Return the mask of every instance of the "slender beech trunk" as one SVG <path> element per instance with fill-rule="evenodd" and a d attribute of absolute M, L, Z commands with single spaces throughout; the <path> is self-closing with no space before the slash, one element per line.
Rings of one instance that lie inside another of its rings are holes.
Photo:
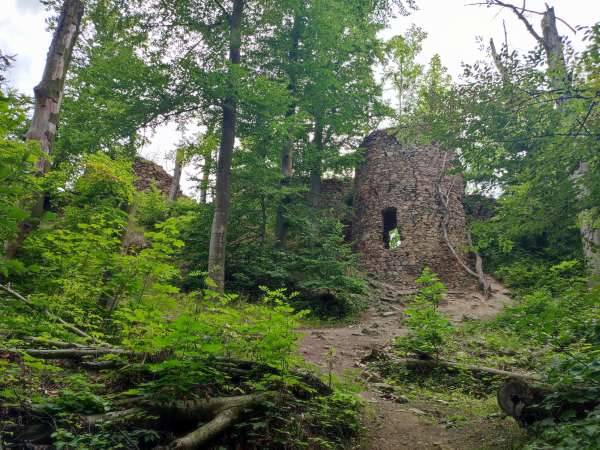
<path fill-rule="evenodd" d="M 52 148 L 57 133 L 66 75 L 71 62 L 73 49 L 79 34 L 84 8 L 82 0 L 65 0 L 63 5 L 48 53 L 42 79 L 34 89 L 35 103 L 32 121 L 25 138 L 30 141 L 39 141 L 42 151 L 49 157 L 52 153 Z M 5 253 L 7 258 L 13 258 L 30 232 L 36 228 L 44 211 L 45 201 L 45 195 L 37 192 L 34 196 L 30 219 L 20 223 L 15 238 L 6 244 Z M 42 157 L 37 163 L 37 167 L 40 174 L 44 174 L 48 170 L 49 159 Z"/>
<path fill-rule="evenodd" d="M 180 192 L 180 183 L 183 167 L 183 163 L 185 155 L 185 151 L 183 147 L 179 147 L 176 152 L 174 172 L 169 192 L 168 199 L 171 202 L 176 201 L 177 197 Z"/>
<path fill-rule="evenodd" d="M 310 203 L 313 209 L 318 209 L 320 201 L 322 168 L 323 138 L 323 127 L 321 119 L 316 119 L 314 133 L 314 146 L 316 154 L 310 172 L 309 180 L 310 186 Z"/>
<path fill-rule="evenodd" d="M 288 90 L 292 97 L 295 97 L 297 89 L 297 81 L 295 64 L 298 59 L 298 50 L 301 31 L 302 18 L 295 15 L 291 35 L 292 39 L 291 48 L 288 54 L 288 60 L 290 65 L 290 69 L 288 73 L 290 80 Z M 281 157 L 281 188 L 286 189 L 290 184 L 293 171 L 293 141 L 289 136 L 282 146 Z M 288 227 L 288 222 L 285 216 L 287 208 L 293 199 L 288 195 L 284 195 L 277 210 L 276 219 L 276 237 L 279 244 L 284 244 L 286 234 Z M 286 113 L 286 119 L 291 117 L 295 114 L 296 106 L 295 98 Z"/>
<path fill-rule="evenodd" d="M 200 187 L 200 203 L 205 204 L 207 203 L 207 196 L 209 185 L 209 180 L 212 163 L 212 155 L 208 154 L 203 157 L 202 177 Z"/>
<path fill-rule="evenodd" d="M 222 125 L 222 131 L 216 173 L 216 190 L 214 204 L 214 212 L 209 250 L 208 266 L 209 274 L 215 283 L 219 292 L 224 292 L 226 238 L 230 201 L 230 184 L 231 168 L 235 139 L 237 108 L 237 101 L 234 91 L 235 66 L 240 64 L 241 57 L 240 53 L 241 43 L 241 24 L 244 4 L 244 0 L 234 0 L 233 11 L 229 18 L 230 28 L 229 60 L 230 64 L 229 73 L 229 94 L 223 102 L 222 107 L 223 112 Z"/>

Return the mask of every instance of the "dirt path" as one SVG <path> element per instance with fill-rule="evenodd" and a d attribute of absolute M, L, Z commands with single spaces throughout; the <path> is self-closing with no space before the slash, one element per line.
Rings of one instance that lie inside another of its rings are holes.
<path fill-rule="evenodd" d="M 426 449 L 498 449 L 509 448 L 500 443 L 496 447 L 490 436 L 494 436 L 494 430 L 487 429 L 499 424 L 483 423 L 468 430 L 444 427 L 443 415 L 452 415 L 452 409 L 442 401 L 437 401 L 399 403 L 385 398 L 385 393 L 381 391 L 383 380 L 367 376 L 365 391 L 361 394 L 373 407 L 373 413 L 368 425 L 372 435 L 368 446 L 369 450 Z M 390 344 L 394 337 L 406 332 L 399 324 L 403 304 L 396 302 L 375 301 L 358 323 L 339 327 L 308 329 L 304 330 L 306 334 L 301 343 L 301 351 L 306 360 L 319 366 L 326 374 L 330 369 L 340 376 L 353 368 L 355 377 L 365 378 L 360 361 L 375 348 L 380 348 Z M 476 318 L 491 317 L 499 312 L 510 300 L 501 286 L 494 282 L 492 297 L 486 301 L 478 292 L 455 293 L 448 295 L 447 303 L 440 308 L 454 321 L 459 323 L 464 317 Z"/>

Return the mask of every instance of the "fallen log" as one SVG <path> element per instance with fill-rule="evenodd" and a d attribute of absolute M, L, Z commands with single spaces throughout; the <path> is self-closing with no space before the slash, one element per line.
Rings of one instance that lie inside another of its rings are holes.
<path fill-rule="evenodd" d="M 119 411 L 81 417 L 83 424 L 90 429 L 110 422 L 146 420 L 153 417 L 159 418 L 162 422 L 175 423 L 197 423 L 201 421 L 206 422 L 195 430 L 182 437 L 175 440 L 165 448 L 170 449 L 197 449 L 235 424 L 248 410 L 252 409 L 277 396 L 276 392 L 269 391 L 265 392 L 238 396 L 177 401 L 164 405 L 158 405 L 145 398 L 139 399 L 138 406 Z"/>
<path fill-rule="evenodd" d="M 164 358 L 165 352 L 154 355 L 131 351 L 116 347 L 72 347 L 64 346 L 64 348 L 54 349 L 19 348 L 0 348 L 0 352 L 16 354 L 25 353 L 30 356 L 42 359 L 69 359 L 80 360 L 84 358 L 111 355 L 125 356 L 131 358 L 156 360 L 156 357 Z M 281 374 L 281 370 L 261 362 L 220 357 L 206 359 L 205 363 L 216 368 L 222 372 L 241 377 L 250 377 L 257 374 Z M 317 376 L 305 371 L 292 370 L 290 374 L 297 377 L 308 388 L 321 395 L 330 395 L 332 391 L 331 387 L 327 385 Z M 125 366 L 129 362 L 114 360 L 104 361 L 82 361 L 81 364 L 85 369 L 94 370 L 116 369 Z M 301 385 L 295 388 L 295 395 L 301 395 L 306 393 Z"/>
<path fill-rule="evenodd" d="M 82 416 L 82 420 L 83 424 L 89 428 L 95 427 L 101 424 L 120 420 L 129 419 L 135 416 L 140 416 L 144 413 L 144 409 L 135 407 L 123 410 L 110 412 L 102 414 L 90 415 L 86 416 Z"/>
<path fill-rule="evenodd" d="M 503 370 L 490 367 L 466 364 L 436 359 L 397 358 L 392 359 L 395 363 L 404 365 L 408 368 L 413 369 L 428 369 L 439 368 L 439 367 L 452 370 L 465 370 L 470 372 L 481 373 L 492 375 L 505 378 L 511 378 L 525 380 L 537 381 L 540 379 L 538 375 L 513 372 Z"/>
<path fill-rule="evenodd" d="M 371 353 L 363 358 L 360 362 L 368 362 L 385 359 L 399 365 L 403 365 L 412 370 L 431 370 L 437 368 L 442 368 L 452 371 L 465 370 L 470 372 L 481 373 L 512 379 L 518 379 L 535 382 L 539 382 L 540 378 L 538 375 L 512 372 L 490 367 L 467 364 L 437 359 L 425 353 L 421 353 L 420 358 L 400 358 L 387 352 L 374 349 Z"/>
<path fill-rule="evenodd" d="M 129 356 L 136 356 L 135 352 L 130 351 L 118 348 L 100 347 L 96 348 L 73 348 L 51 349 L 38 349 L 16 348 L 0 349 L 0 351 L 10 353 L 25 353 L 33 357 L 43 359 L 79 359 L 85 357 L 106 355 L 111 354 Z"/>
<path fill-rule="evenodd" d="M 110 345 L 98 339 L 93 337 L 79 328 L 56 315 L 44 307 L 37 305 L 7 285 L 0 284 L 0 289 L 9 294 L 14 298 L 20 301 L 28 307 L 45 315 L 50 319 L 55 320 L 61 324 L 67 329 L 75 334 L 88 339 L 101 345 Z"/>
<path fill-rule="evenodd" d="M 213 399 L 192 405 L 182 405 L 191 408 L 189 409 L 178 410 L 179 413 L 194 414 L 205 413 L 211 410 L 215 413 L 214 418 L 207 423 L 201 426 L 192 432 L 172 442 L 167 448 L 171 449 L 184 450 L 199 449 L 206 443 L 226 430 L 236 423 L 246 410 L 254 408 L 275 395 L 277 393 L 270 392 L 219 399 Z"/>

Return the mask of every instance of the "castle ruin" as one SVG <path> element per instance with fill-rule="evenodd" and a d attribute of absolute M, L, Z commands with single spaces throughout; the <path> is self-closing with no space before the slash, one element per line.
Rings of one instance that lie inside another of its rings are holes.
<path fill-rule="evenodd" d="M 463 207 L 464 181 L 462 176 L 451 171 L 454 153 L 442 151 L 434 145 L 421 146 L 401 144 L 389 130 L 377 130 L 368 136 L 361 146 L 364 150 L 364 159 L 357 169 L 354 183 L 352 237 L 361 268 L 373 278 L 402 288 L 411 289 L 415 287 L 415 280 L 426 266 L 430 267 L 448 287 L 460 289 L 473 286 L 477 283 L 465 270 L 461 263 L 467 264 L 466 215 Z M 448 243 L 454 248 L 454 255 Z"/>

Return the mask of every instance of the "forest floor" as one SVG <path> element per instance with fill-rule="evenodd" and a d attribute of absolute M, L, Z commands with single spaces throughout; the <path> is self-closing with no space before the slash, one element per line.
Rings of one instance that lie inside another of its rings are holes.
<path fill-rule="evenodd" d="M 407 332 L 399 323 L 403 304 L 376 300 L 355 323 L 343 325 L 312 328 L 302 330 L 305 334 L 301 342 L 300 349 L 305 359 L 321 368 L 324 373 L 330 373 L 352 382 L 359 382 L 363 390 L 360 395 L 364 397 L 368 405 L 365 424 L 369 433 L 362 448 L 366 450 L 432 449 L 451 450 L 466 450 L 509 449 L 518 448 L 524 437 L 524 433 L 512 418 L 504 418 L 492 397 L 478 399 L 456 394 L 446 394 L 425 389 L 414 389 L 414 386 L 388 385 L 383 377 L 368 370 L 361 360 L 375 350 L 389 346 L 395 337 Z M 439 308 L 455 323 L 471 319 L 484 319 L 492 317 L 511 301 L 506 290 L 497 283 L 493 283 L 491 297 L 487 300 L 477 291 L 448 294 L 447 301 Z"/>

